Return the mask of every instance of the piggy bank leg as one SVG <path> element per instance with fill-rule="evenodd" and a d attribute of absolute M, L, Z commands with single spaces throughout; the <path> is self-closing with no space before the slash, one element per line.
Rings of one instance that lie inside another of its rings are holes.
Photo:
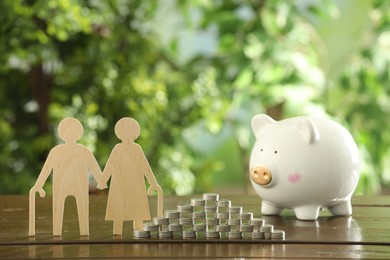
<path fill-rule="evenodd" d="M 261 210 L 262 214 L 265 215 L 279 215 L 281 213 L 282 209 L 283 208 L 278 207 L 274 204 L 271 203 L 267 201 L 262 201 Z"/>
<path fill-rule="evenodd" d="M 320 206 L 318 205 L 309 205 L 305 206 L 297 207 L 293 209 L 298 219 L 303 220 L 316 220 L 318 217 L 320 209 Z"/>
<path fill-rule="evenodd" d="M 334 215 L 339 216 L 348 216 L 352 214 L 352 208 L 350 200 L 346 201 L 344 201 L 334 206 L 328 207 L 329 211 Z"/>

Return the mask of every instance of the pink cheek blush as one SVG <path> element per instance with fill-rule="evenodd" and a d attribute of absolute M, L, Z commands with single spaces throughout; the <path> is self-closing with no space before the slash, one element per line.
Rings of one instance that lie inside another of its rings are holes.
<path fill-rule="evenodd" d="M 289 174 L 288 177 L 288 181 L 293 184 L 298 183 L 301 179 L 301 174 L 299 173 L 291 173 L 293 174 Z"/>

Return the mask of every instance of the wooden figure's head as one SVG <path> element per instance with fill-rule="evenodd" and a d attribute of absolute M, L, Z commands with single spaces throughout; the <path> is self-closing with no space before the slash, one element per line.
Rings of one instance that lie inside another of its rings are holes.
<path fill-rule="evenodd" d="M 80 139 L 83 133 L 83 127 L 79 120 L 78 120 L 74 118 L 64 118 L 60 123 L 58 127 L 58 133 L 60 138 L 67 143 L 73 143 Z"/>
<path fill-rule="evenodd" d="M 136 120 L 132 118 L 128 117 L 126 117 L 121 119 L 116 123 L 115 128 L 115 133 L 118 138 L 123 142 L 136 140 L 139 136 L 141 131 L 140 126 Z"/>

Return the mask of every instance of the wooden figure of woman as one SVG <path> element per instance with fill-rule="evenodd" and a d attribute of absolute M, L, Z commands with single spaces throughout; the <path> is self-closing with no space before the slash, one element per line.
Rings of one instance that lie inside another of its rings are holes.
<path fill-rule="evenodd" d="M 115 134 L 122 142 L 116 145 L 113 149 L 105 166 L 100 184 L 106 183 L 111 176 L 105 220 L 113 221 L 113 235 L 122 235 L 123 221 L 133 220 L 133 229 L 142 229 L 144 220 L 150 220 L 150 214 L 145 182 L 145 177 L 150 185 L 148 193 L 150 195 L 153 190 L 156 190 L 162 199 L 162 189 L 158 184 L 154 175 L 141 147 L 134 142 L 140 135 L 140 127 L 137 121 L 132 118 L 127 117 L 119 120 L 115 126 Z M 162 213 L 162 205 L 159 205 L 160 210 Z"/>

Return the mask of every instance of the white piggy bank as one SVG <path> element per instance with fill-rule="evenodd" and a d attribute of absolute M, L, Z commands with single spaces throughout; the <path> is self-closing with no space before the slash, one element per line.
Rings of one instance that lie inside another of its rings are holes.
<path fill-rule="evenodd" d="M 284 207 L 293 209 L 298 219 L 305 220 L 314 220 L 318 218 L 319 210 L 326 206 L 333 215 L 351 215 L 352 211 L 350 200 L 359 178 L 359 158 L 357 145 L 348 131 L 341 125 L 331 120 L 306 117 L 298 117 L 277 121 L 266 115 L 256 115 L 252 120 L 252 128 L 256 137 L 256 141 L 251 154 L 250 163 L 250 179 L 255 190 L 262 199 L 261 212 L 265 215 L 278 215 Z"/>

